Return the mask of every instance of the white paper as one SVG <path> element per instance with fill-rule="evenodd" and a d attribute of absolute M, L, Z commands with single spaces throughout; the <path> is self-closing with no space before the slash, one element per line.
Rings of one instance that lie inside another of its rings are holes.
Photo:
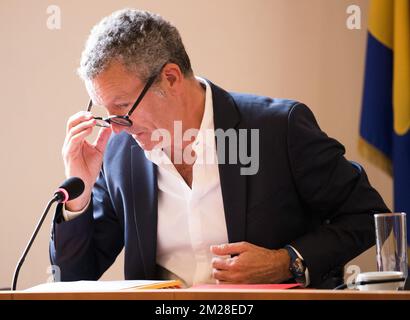
<path fill-rule="evenodd" d="M 121 281 L 85 281 L 63 282 L 56 282 L 44 283 L 30 288 L 23 291 L 30 292 L 99 292 L 116 291 L 138 287 L 147 285 L 160 283 L 162 281 L 142 280 L 125 280 Z"/>

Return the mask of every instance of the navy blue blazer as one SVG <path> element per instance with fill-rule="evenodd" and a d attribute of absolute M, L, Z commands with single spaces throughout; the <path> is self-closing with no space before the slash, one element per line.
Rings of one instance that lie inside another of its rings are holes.
<path fill-rule="evenodd" d="M 229 93 L 211 83 L 213 99 L 215 129 L 259 129 L 259 171 L 254 175 L 240 175 L 241 164 L 218 164 L 229 242 L 246 241 L 265 248 L 278 249 L 288 244 L 293 246 L 302 254 L 310 273 L 311 287 L 332 287 L 328 280 L 336 276 L 340 278 L 343 265 L 375 243 L 373 213 L 389 211 L 380 196 L 370 185 L 365 172 L 359 165 L 350 162 L 344 158 L 345 149 L 340 143 L 326 135 L 319 127 L 311 111 L 300 102 L 250 95 Z M 62 221 L 60 205 L 56 210 L 50 244 L 50 255 L 52 263 L 59 266 L 62 280 L 98 279 L 112 264 L 125 245 L 125 279 L 156 279 L 157 196 L 156 166 L 146 158 L 143 151 L 127 133 L 111 136 L 106 149 L 102 170 L 93 190 L 92 203 L 82 215 L 68 222 Z"/>

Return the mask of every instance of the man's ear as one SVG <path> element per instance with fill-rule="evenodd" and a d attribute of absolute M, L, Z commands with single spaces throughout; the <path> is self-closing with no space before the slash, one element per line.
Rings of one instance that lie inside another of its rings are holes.
<path fill-rule="evenodd" d="M 180 89 L 182 81 L 184 78 L 184 76 L 181 70 L 177 64 L 172 63 L 168 63 L 164 68 L 162 72 L 163 76 L 166 80 L 166 84 L 170 90 L 174 91 L 178 91 Z"/>

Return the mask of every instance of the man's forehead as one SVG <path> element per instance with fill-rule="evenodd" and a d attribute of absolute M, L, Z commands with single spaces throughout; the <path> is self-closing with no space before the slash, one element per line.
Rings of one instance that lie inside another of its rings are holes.
<path fill-rule="evenodd" d="M 128 69 L 119 61 L 113 61 L 99 74 L 94 79 L 86 81 L 86 87 L 89 94 L 95 104 L 111 104 L 128 97 L 141 83 L 135 72 L 133 72 Z"/>
<path fill-rule="evenodd" d="M 121 82 L 111 81 L 104 83 L 102 83 L 90 80 L 86 82 L 86 88 L 89 95 L 92 100 L 94 105 L 114 105 L 118 103 L 123 103 L 125 99 L 129 99 L 132 92 L 135 88 L 135 83 L 130 84 L 125 81 Z"/>

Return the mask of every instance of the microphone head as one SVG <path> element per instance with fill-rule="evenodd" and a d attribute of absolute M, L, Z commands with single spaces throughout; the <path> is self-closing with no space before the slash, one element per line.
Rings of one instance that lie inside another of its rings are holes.
<path fill-rule="evenodd" d="M 55 193 L 56 198 L 58 202 L 63 203 L 76 198 L 82 194 L 85 188 L 84 182 L 80 178 L 76 177 L 71 177 L 63 182 Z"/>

